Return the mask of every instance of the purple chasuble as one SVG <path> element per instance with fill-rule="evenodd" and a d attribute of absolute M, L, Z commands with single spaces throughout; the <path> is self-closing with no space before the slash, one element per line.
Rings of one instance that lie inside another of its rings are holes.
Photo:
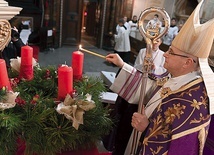
<path fill-rule="evenodd" d="M 165 92 L 161 102 L 150 117 L 150 123 L 144 139 L 142 145 L 141 153 L 139 154 L 146 155 L 199 155 L 199 150 L 203 150 L 203 145 L 201 145 L 201 139 L 205 140 L 206 135 L 209 125 L 210 117 L 208 107 L 208 102 L 209 102 L 205 87 L 202 79 L 197 79 L 186 85 L 181 88 L 175 92 L 169 91 Z"/>
<path fill-rule="evenodd" d="M 207 139 L 205 145 L 203 155 L 214 155 L 214 115 L 211 116 L 211 121 L 210 125 Z"/>

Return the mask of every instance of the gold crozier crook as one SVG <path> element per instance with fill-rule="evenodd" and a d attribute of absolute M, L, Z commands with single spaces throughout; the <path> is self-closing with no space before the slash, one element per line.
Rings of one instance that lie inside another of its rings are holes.
<path fill-rule="evenodd" d="M 145 93 L 148 76 L 149 73 L 151 73 L 153 61 L 152 56 L 152 43 L 156 42 L 156 40 L 162 37 L 168 31 L 170 24 L 170 18 L 168 14 L 163 8 L 152 7 L 147 9 L 142 12 L 139 18 L 138 23 L 139 30 L 145 41 L 147 45 L 146 48 L 146 55 L 144 59 L 144 62 L 142 70 L 143 74 L 141 86 L 141 94 L 138 106 L 138 112 L 141 113 L 144 107 L 144 103 Z M 163 17 L 165 26 L 163 30 L 161 31 L 160 27 L 158 25 L 154 26 L 148 26 L 145 30 L 144 26 L 144 22 L 147 15 L 151 13 L 159 14 Z M 138 132 L 135 128 L 134 130 L 132 142 L 131 151 L 131 155 L 135 155 L 137 150 L 138 138 Z"/>

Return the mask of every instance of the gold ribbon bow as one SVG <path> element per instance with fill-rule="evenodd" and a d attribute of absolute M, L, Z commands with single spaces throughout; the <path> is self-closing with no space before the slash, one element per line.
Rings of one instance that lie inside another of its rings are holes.
<path fill-rule="evenodd" d="M 72 126 L 77 130 L 78 130 L 80 124 L 83 124 L 83 114 L 86 112 L 84 111 L 88 111 L 96 107 L 95 103 L 91 99 L 91 95 L 87 94 L 86 96 L 87 96 L 86 100 L 81 100 L 73 99 L 68 93 L 63 103 L 58 104 L 56 111 L 60 114 L 64 114 L 66 118 L 72 121 L 73 122 Z"/>

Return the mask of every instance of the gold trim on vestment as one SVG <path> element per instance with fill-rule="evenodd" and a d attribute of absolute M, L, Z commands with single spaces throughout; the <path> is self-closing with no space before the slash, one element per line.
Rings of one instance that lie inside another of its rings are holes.
<path fill-rule="evenodd" d="M 203 127 L 204 128 L 208 126 L 210 122 L 210 120 L 207 122 L 206 122 L 203 124 L 194 128 L 187 130 L 177 134 L 172 135 L 172 140 L 178 139 L 179 138 L 185 135 L 187 135 L 195 132 L 198 131 Z"/>
<path fill-rule="evenodd" d="M 200 146 L 199 149 L 199 155 L 203 155 L 203 149 L 205 145 L 207 135 L 206 130 L 204 127 L 203 129 L 199 131 L 198 137 Z"/>
<path fill-rule="evenodd" d="M 195 85 L 196 84 L 197 84 L 203 81 L 203 78 L 200 78 L 196 79 L 192 81 L 191 82 L 184 85 L 179 88 L 178 90 L 172 91 L 169 87 L 163 88 L 159 91 L 161 91 L 161 98 L 163 99 L 167 97 L 172 94 L 177 94 L 175 93 L 181 92 Z M 165 91 L 166 90 L 168 91 Z"/>

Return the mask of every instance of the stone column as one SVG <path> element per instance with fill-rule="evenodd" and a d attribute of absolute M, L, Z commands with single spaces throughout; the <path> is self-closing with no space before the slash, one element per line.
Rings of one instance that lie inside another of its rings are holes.
<path fill-rule="evenodd" d="M 214 8 L 213 10 L 214 5 L 214 1 L 212 0 L 206 0 L 203 7 L 202 18 L 201 17 L 202 22 L 205 22 L 213 18 L 214 16 Z M 213 44 L 210 54 L 210 56 L 214 62 L 214 44 Z"/>
<path fill-rule="evenodd" d="M 213 18 L 214 16 L 214 8 L 213 10 L 214 5 L 214 1 L 212 0 L 206 0 L 204 4 L 203 9 L 202 18 L 205 23 L 206 21 Z"/>

